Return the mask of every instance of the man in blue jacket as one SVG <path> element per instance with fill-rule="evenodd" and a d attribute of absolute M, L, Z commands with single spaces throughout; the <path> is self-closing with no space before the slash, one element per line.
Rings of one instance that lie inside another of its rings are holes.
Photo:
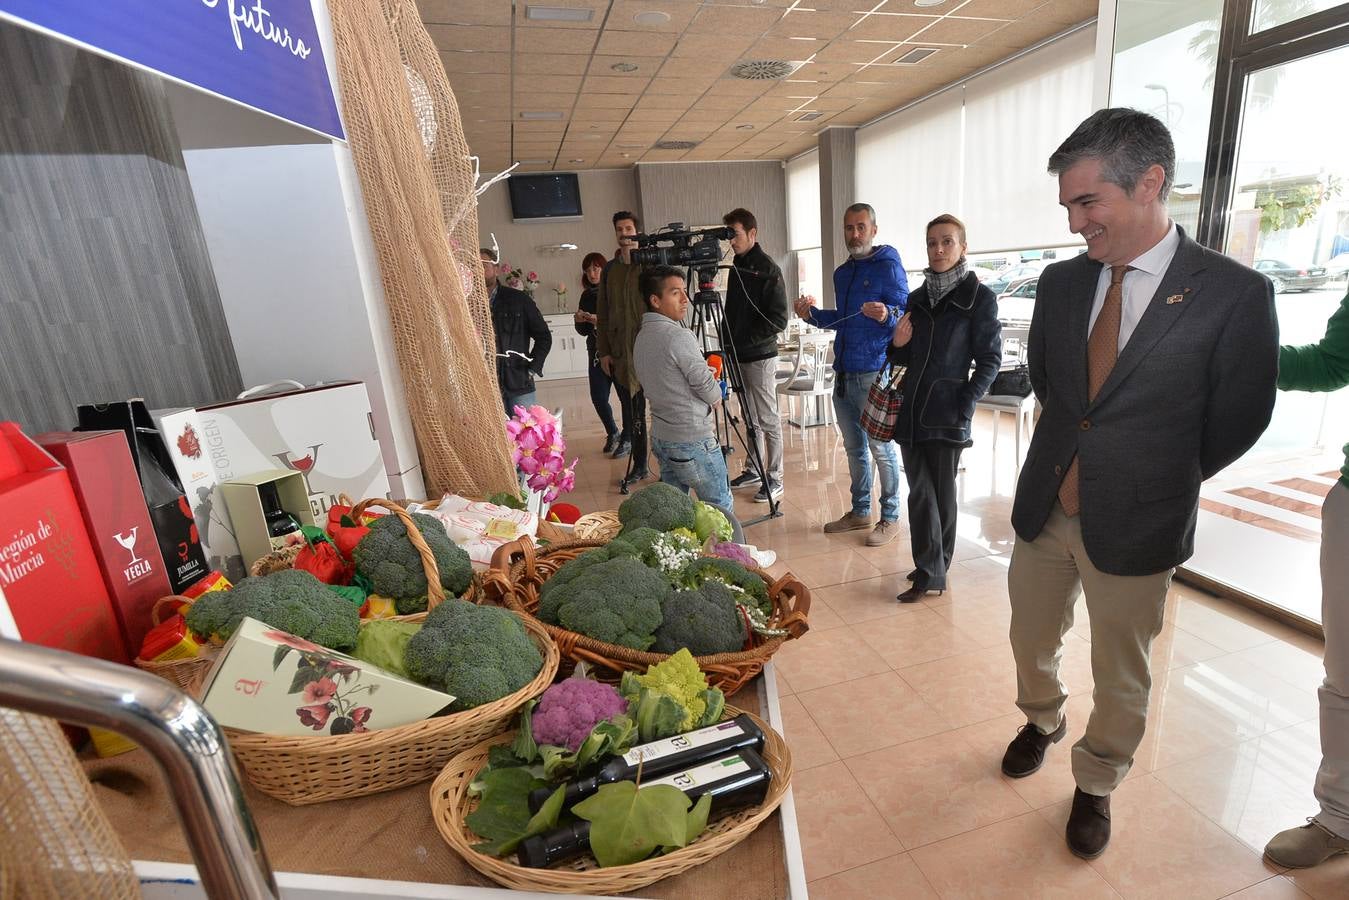
<path fill-rule="evenodd" d="M 797 315 L 814 325 L 835 330 L 834 359 L 835 379 L 833 404 L 849 461 L 852 508 L 838 519 L 824 525 L 825 533 L 872 529 L 865 542 L 874 548 L 888 544 L 895 537 L 899 515 L 899 468 L 894 443 L 871 440 L 860 425 L 861 415 L 870 387 L 884 365 L 893 329 L 907 307 L 907 278 L 898 253 L 893 247 L 873 244 L 877 231 L 874 209 L 866 203 L 855 203 L 845 210 L 844 235 L 850 258 L 834 271 L 835 310 L 815 309 L 813 297 L 801 297 L 795 304 Z M 872 456 L 881 476 L 881 521 L 871 525 Z"/>

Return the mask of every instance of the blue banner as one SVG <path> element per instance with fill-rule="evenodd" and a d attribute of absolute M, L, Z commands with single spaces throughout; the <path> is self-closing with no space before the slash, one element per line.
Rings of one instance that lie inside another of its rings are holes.
<path fill-rule="evenodd" d="M 310 0 L 0 0 L 0 16 L 94 51 L 161 74 L 241 104 L 338 139 L 345 138 L 319 40 Z"/>

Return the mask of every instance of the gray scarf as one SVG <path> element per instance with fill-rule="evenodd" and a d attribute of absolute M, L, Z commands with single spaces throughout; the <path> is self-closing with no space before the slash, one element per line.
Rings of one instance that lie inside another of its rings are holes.
<path fill-rule="evenodd" d="M 925 284 L 930 304 L 934 306 L 964 279 L 968 271 L 966 258 L 962 257 L 955 266 L 944 272 L 938 273 L 929 268 L 924 268 Z"/>

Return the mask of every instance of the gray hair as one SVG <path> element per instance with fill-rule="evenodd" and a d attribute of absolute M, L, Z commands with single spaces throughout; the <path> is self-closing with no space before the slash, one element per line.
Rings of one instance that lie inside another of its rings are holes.
<path fill-rule="evenodd" d="M 874 208 L 869 204 L 861 202 L 850 204 L 845 210 L 845 218 L 847 214 L 864 212 L 868 214 L 873 225 L 876 225 L 876 216 Z"/>
<path fill-rule="evenodd" d="M 1175 176 L 1175 150 L 1170 132 L 1162 122 L 1150 114 L 1126 107 L 1101 109 L 1083 121 L 1048 159 L 1049 174 L 1057 175 L 1084 160 L 1095 159 L 1101 161 L 1103 179 L 1129 192 L 1133 191 L 1138 181 L 1152 165 L 1160 165 L 1164 171 L 1164 179 L 1158 199 L 1165 203 L 1171 191 Z"/>

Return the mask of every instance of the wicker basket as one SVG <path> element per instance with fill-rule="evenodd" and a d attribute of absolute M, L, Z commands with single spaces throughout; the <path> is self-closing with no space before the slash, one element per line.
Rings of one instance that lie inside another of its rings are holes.
<path fill-rule="evenodd" d="M 557 868 L 541 869 L 522 867 L 507 858 L 490 857 L 471 848 L 481 840 L 465 825 L 465 818 L 476 806 L 477 800 L 468 796 L 469 785 L 487 761 L 490 746 L 506 741 L 508 736 L 485 742 L 453 758 L 432 785 L 430 801 L 436 826 L 449 845 L 475 869 L 496 882 L 511 889 L 540 892 L 608 895 L 635 890 L 703 863 L 727 851 L 750 835 L 780 804 L 790 784 L 793 763 L 785 740 L 764 722 L 754 719 L 767 737 L 762 756 L 774 774 L 766 799 L 760 805 L 713 820 L 702 834 L 685 848 L 634 864 L 603 868 L 588 854 Z M 725 717 L 733 717 L 741 712 L 728 705 Z"/>
<path fill-rule="evenodd" d="M 520 706 L 544 691 L 556 676 L 560 659 L 558 649 L 542 626 L 531 617 L 521 616 L 523 624 L 544 657 L 539 675 L 519 691 L 493 702 L 472 709 L 396 727 L 339 736 L 279 736 L 225 729 L 229 744 L 253 785 L 265 794 L 292 805 L 303 805 L 382 792 L 423 782 L 435 776 L 455 754 L 508 729 Z"/>
<path fill-rule="evenodd" d="M 203 679 L 215 660 L 220 645 L 215 643 L 201 645 L 201 652 L 195 657 L 160 662 L 135 659 L 135 666 L 167 680 L 188 693 Z M 151 619 L 154 626 L 161 624 L 165 609 L 171 606 L 190 605 L 194 600 L 178 595 L 170 595 L 159 599 L 152 608 Z"/>
<path fill-rule="evenodd" d="M 617 536 L 622 529 L 622 524 L 615 510 L 608 510 L 584 515 L 577 520 L 573 529 L 573 538 L 577 540 L 594 540 L 606 542 Z"/>
<path fill-rule="evenodd" d="M 769 584 L 769 595 L 775 609 L 768 624 L 787 631 L 787 635 L 755 639 L 759 642 L 746 651 L 694 657 L 710 682 L 729 696 L 755 676 L 786 640 L 798 638 L 807 631 L 810 594 L 806 586 L 789 573 L 774 581 L 761 569 L 749 567 Z M 488 601 L 497 602 L 532 618 L 536 614 L 541 586 L 563 564 L 606 542 L 591 540 L 554 544 L 537 552 L 529 540 L 523 539 L 500 547 L 483 582 L 483 593 Z M 542 623 L 560 648 L 565 673 L 580 661 L 596 667 L 597 677 L 614 679 L 627 670 L 643 673 L 652 665 L 665 661 L 669 654 L 640 651 L 599 641 L 554 625 Z"/>

